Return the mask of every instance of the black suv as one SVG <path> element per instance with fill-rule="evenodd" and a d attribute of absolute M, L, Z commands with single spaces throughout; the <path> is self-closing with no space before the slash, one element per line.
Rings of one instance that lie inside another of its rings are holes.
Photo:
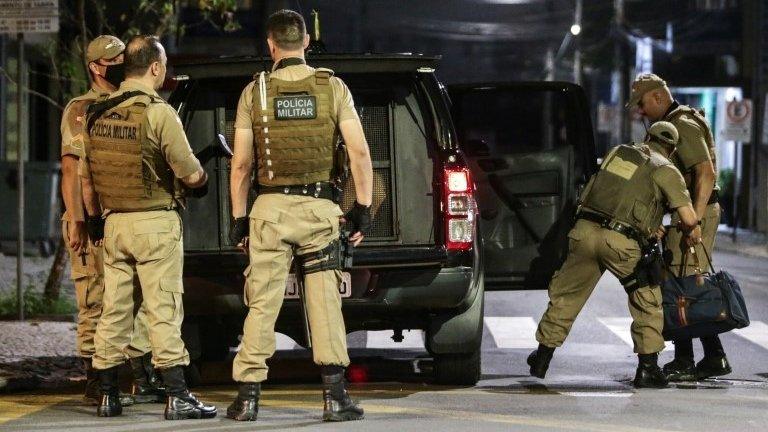
<path fill-rule="evenodd" d="M 330 68 L 349 85 L 363 125 L 373 161 L 375 218 L 364 242 L 355 251 L 353 267 L 341 289 L 347 331 L 370 330 L 393 330 L 393 340 L 402 340 L 402 330 L 424 330 L 425 349 L 433 356 L 436 382 L 450 384 L 475 384 L 480 376 L 484 291 L 488 288 L 542 288 L 558 264 L 577 189 L 595 167 L 594 147 L 585 96 L 578 86 L 563 83 L 463 86 L 448 91 L 433 75 L 439 58 L 419 55 L 322 55 L 308 58 L 311 66 Z M 230 220 L 228 159 L 221 157 L 206 162 L 211 192 L 202 200 L 192 200 L 184 218 L 186 317 L 183 332 L 193 358 L 221 361 L 238 342 L 246 310 L 242 297 L 247 257 L 228 240 Z M 254 75 L 272 65 L 260 58 L 222 58 L 175 66 L 178 85 L 168 100 L 179 112 L 194 151 L 208 147 L 220 133 L 232 145 L 235 111 L 240 93 Z M 303 344 L 303 324 L 294 286 L 288 281 L 285 301 L 275 329 Z M 348 188 L 340 204 L 345 211 L 354 201 L 353 188 Z"/>

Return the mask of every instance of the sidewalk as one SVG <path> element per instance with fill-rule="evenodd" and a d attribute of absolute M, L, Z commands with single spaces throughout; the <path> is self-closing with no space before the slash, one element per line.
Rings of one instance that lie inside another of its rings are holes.
<path fill-rule="evenodd" d="M 715 251 L 725 251 L 753 257 L 768 258 L 768 237 L 764 234 L 738 228 L 735 242 L 732 236 L 733 232 L 731 227 L 720 225 L 715 244 Z"/>
<path fill-rule="evenodd" d="M 25 322 L 7 321 L 0 321 L 0 393 L 6 392 L 28 390 L 36 388 L 60 388 L 85 379 L 81 363 L 75 352 L 75 323 L 63 322 L 29 321 Z"/>

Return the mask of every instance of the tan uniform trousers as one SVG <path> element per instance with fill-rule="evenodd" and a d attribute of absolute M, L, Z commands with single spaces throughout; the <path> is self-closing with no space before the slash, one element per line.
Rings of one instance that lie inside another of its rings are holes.
<path fill-rule="evenodd" d="M 189 364 L 189 355 L 181 338 L 181 326 L 184 314 L 182 300 L 183 249 L 181 219 L 177 211 L 145 211 L 147 212 L 113 213 L 107 216 L 104 243 L 104 261 L 105 287 L 102 316 L 96 331 L 95 342 L 96 348 L 93 360 L 94 368 L 106 369 L 123 363 L 134 329 L 135 300 L 134 295 L 134 280 L 138 279 L 145 308 L 154 367 L 162 368 Z"/>
<path fill-rule="evenodd" d="M 609 271 L 618 278 L 623 278 L 633 273 L 641 255 L 638 243 L 617 232 L 603 228 L 591 221 L 578 220 L 575 226 L 569 233 L 569 250 L 567 258 L 560 270 L 556 272 L 549 286 L 550 303 L 539 324 L 536 336 L 538 342 L 549 347 L 560 347 L 565 340 L 576 318 L 605 270 Z M 646 354 L 660 352 L 664 347 L 664 341 L 661 333 L 663 328 L 663 317 L 661 292 L 659 286 L 648 286 L 635 290 L 628 298 L 629 311 L 633 319 L 631 330 L 635 353 Z"/>
<path fill-rule="evenodd" d="M 721 209 L 719 203 L 715 203 L 707 206 L 701 221 L 702 240 L 701 244 L 695 246 L 699 263 L 699 270 L 696 266 L 696 261 L 693 256 L 689 253 L 686 259 L 686 268 L 684 276 L 689 275 L 696 274 L 707 270 L 708 266 L 707 260 L 703 253 L 702 248 L 706 248 L 706 251 L 711 258 L 716 235 L 721 216 Z M 672 255 L 672 260 L 669 268 L 675 276 L 680 275 L 680 268 L 682 265 L 682 257 L 689 249 L 685 242 L 685 234 L 677 229 L 671 228 L 665 237 L 664 242 L 665 250 L 669 250 Z M 672 223 L 673 227 L 677 225 L 679 221 L 679 217 L 676 212 L 672 218 Z"/>
<path fill-rule="evenodd" d="M 82 357 L 91 358 L 95 352 L 94 337 L 98 322 L 102 313 L 102 303 L 104 292 L 104 275 L 103 248 L 96 246 L 89 241 L 88 253 L 79 256 L 69 245 L 68 230 L 68 222 L 65 218 L 62 222 L 62 231 L 65 244 L 69 253 L 71 270 L 71 278 L 74 282 L 76 301 L 78 309 L 77 334 L 77 352 Z M 146 317 L 142 306 L 136 316 L 132 338 L 126 352 L 129 358 L 139 357 L 150 351 Z"/>
<path fill-rule="evenodd" d="M 253 206 L 250 216 L 249 252 L 250 264 L 245 272 L 246 280 L 244 298 L 248 311 L 244 324 L 242 345 L 234 360 L 233 369 L 233 380 L 240 382 L 261 382 L 267 379 L 268 368 L 266 362 L 275 352 L 275 323 L 283 302 L 286 280 L 294 251 L 299 255 L 317 251 L 324 248 L 339 236 L 339 217 L 343 214 L 337 204 L 328 200 L 309 197 L 274 194 L 259 195 Z M 306 275 L 305 287 L 307 310 L 311 332 L 314 362 L 319 365 L 338 365 L 346 367 L 349 363 L 346 341 L 346 332 L 341 309 L 341 300 L 338 288 L 341 282 L 341 271 L 329 270 Z"/>

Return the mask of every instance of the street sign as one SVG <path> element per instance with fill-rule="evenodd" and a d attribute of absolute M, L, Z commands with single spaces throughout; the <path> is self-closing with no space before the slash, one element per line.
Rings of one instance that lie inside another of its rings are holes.
<path fill-rule="evenodd" d="M 33 33 L 39 33 L 58 32 L 59 28 L 59 15 L 58 0 L 0 0 L 0 34 Z"/>
<path fill-rule="evenodd" d="M 720 134 L 721 139 L 727 141 L 751 142 L 753 106 L 751 99 L 744 99 L 740 101 L 732 100 L 726 103 L 726 114 L 724 126 Z"/>

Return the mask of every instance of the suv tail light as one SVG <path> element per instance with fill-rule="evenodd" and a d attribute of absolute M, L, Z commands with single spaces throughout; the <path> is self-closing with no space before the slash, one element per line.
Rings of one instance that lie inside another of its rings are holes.
<path fill-rule="evenodd" d="M 462 166 L 450 166 L 444 168 L 444 179 L 443 210 L 445 222 L 445 237 L 447 251 L 461 251 L 471 249 L 474 240 L 475 226 L 475 202 L 473 193 L 474 189 L 469 170 Z"/>

